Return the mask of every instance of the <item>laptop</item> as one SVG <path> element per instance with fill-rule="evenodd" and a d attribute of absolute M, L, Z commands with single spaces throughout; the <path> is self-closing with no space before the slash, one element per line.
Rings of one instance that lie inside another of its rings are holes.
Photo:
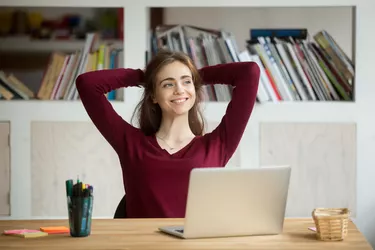
<path fill-rule="evenodd" d="M 271 166 L 252 169 L 246 168 L 196 168 L 191 171 L 190 176 L 184 224 L 159 227 L 159 231 L 185 239 L 194 238 L 224 237 L 239 236 L 262 235 L 273 235 L 282 233 L 285 215 L 291 169 L 289 166 Z"/>

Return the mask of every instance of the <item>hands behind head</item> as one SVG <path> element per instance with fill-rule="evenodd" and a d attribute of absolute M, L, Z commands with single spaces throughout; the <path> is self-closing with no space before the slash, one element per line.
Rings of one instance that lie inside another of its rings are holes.
<path fill-rule="evenodd" d="M 144 81 L 139 82 L 139 85 L 136 87 L 144 88 L 145 87 L 144 76 L 146 69 L 144 68 L 140 70 L 143 72 L 143 78 L 142 76 L 143 80 Z"/>

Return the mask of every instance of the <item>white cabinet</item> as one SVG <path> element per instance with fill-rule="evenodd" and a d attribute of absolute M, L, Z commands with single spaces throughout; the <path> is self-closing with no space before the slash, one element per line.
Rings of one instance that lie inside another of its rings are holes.
<path fill-rule="evenodd" d="M 6 216 L 10 215 L 10 159 L 10 152 L 9 139 L 10 127 L 8 122 L 0 122 L 0 216 Z"/>

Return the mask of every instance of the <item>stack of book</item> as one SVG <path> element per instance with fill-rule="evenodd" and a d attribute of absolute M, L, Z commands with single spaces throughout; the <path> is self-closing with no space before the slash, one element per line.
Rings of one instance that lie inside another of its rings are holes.
<path fill-rule="evenodd" d="M 35 96 L 33 91 L 29 89 L 26 85 L 13 74 L 12 73 L 7 75 L 4 71 L 0 71 L 0 99 L 4 100 L 21 99 L 27 100 L 34 99 Z"/>
<path fill-rule="evenodd" d="M 338 45 L 331 35 L 327 31 L 323 30 L 317 33 L 311 38 L 306 29 L 281 29 L 279 30 L 251 30 L 251 38 L 247 43 L 247 50 L 241 52 L 239 56 L 241 61 L 253 61 L 257 62 L 261 69 L 261 76 L 257 98 L 259 102 L 298 101 L 349 101 L 353 100 L 353 96 L 354 66 L 351 60 Z"/>
<path fill-rule="evenodd" d="M 333 38 L 327 31 L 323 30 L 314 35 L 312 39 L 309 35 L 307 29 L 250 29 L 250 38 L 244 51 L 239 51 L 235 38 L 230 32 L 185 25 L 163 25 L 152 31 L 148 50 L 146 56 L 147 62 L 161 49 L 167 49 L 173 51 L 182 51 L 191 57 L 197 68 L 224 63 L 247 61 L 254 61 L 261 67 L 261 76 L 257 98 L 258 102 L 301 101 L 349 101 L 353 100 L 354 65 L 350 58 L 346 55 Z M 212 86 L 204 86 L 205 101 L 221 101 L 226 102 L 231 99 L 232 87 L 220 84 Z"/>
<path fill-rule="evenodd" d="M 19 99 L 24 100 L 34 99 L 43 100 L 77 100 L 79 97 L 75 83 L 76 78 L 81 74 L 89 71 L 106 69 L 119 68 L 123 67 L 123 49 L 118 47 L 113 44 L 100 41 L 99 37 L 97 33 L 88 33 L 83 48 L 72 53 L 59 51 L 54 51 L 50 54 L 47 65 L 43 70 L 43 75 L 37 91 L 33 91 L 29 88 L 12 73 L 7 74 L 0 70 L 0 99 L 9 100 Z M 123 100 L 123 91 L 120 89 L 111 92 L 106 95 L 109 100 Z"/>
<path fill-rule="evenodd" d="M 238 54 L 239 54 L 237 45 L 234 35 L 227 31 L 207 29 L 195 26 L 181 25 L 165 25 L 163 26 L 159 26 L 152 32 L 149 46 L 147 54 L 147 62 L 160 50 L 181 51 L 189 55 L 198 69 L 206 66 L 239 61 Z M 226 102 L 230 101 L 232 93 L 232 87 L 218 83 L 214 85 L 205 85 L 203 88 L 205 101 L 213 101 Z"/>
<path fill-rule="evenodd" d="M 97 46 L 98 39 L 98 35 L 94 33 L 88 33 L 86 37 L 84 48 L 74 53 L 53 52 L 44 73 L 41 85 L 36 96 L 38 99 L 45 100 L 75 100 L 79 99 L 78 93 L 75 85 L 75 81 L 78 76 L 83 73 L 95 70 L 118 68 L 123 67 L 123 49 L 113 47 L 112 44 L 102 43 Z M 114 91 L 107 94 L 108 100 L 120 100 L 123 98 L 122 91 Z"/>

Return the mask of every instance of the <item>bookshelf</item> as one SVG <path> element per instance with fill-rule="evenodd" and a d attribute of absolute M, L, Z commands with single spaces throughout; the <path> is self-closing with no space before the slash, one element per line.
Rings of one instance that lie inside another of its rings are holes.
<path fill-rule="evenodd" d="M 256 104 L 251 118 L 240 145 L 240 160 L 244 167 L 256 167 L 265 162 L 262 158 L 262 125 L 272 123 L 291 124 L 297 126 L 307 126 L 309 133 L 300 140 L 307 140 L 313 136 L 326 138 L 322 147 L 327 152 L 334 149 L 354 145 L 355 157 L 350 164 L 356 168 L 355 176 L 343 176 L 344 180 L 355 181 L 355 188 L 350 195 L 355 198 L 355 221 L 360 229 L 375 247 L 375 218 L 372 212 L 375 202 L 372 191 L 375 187 L 375 170 L 372 165 L 375 146 L 375 119 L 373 114 L 375 86 L 373 82 L 373 65 L 375 37 L 373 31 L 375 2 L 368 0 L 321 0 L 300 2 L 296 0 L 277 1 L 273 0 L 256 0 L 252 1 L 240 0 L 225 1 L 205 0 L 178 1 L 174 0 L 146 0 L 135 3 L 129 0 L 121 1 L 116 0 L 100 1 L 79 1 L 68 0 L 62 1 L 32 0 L 15 1 L 3 0 L 0 6 L 37 6 L 62 8 L 67 7 L 91 8 L 102 7 L 124 7 L 124 67 L 143 68 L 146 62 L 144 54 L 147 49 L 148 31 L 151 19 L 150 8 L 164 8 L 164 23 L 187 22 L 201 26 L 204 20 L 221 26 L 230 18 L 236 20 L 235 8 L 242 8 L 240 16 L 256 9 L 279 8 L 280 16 L 275 19 L 262 19 L 262 15 L 254 17 L 259 25 L 270 25 L 281 22 L 287 15 L 290 8 L 304 9 L 304 13 L 321 8 L 333 13 L 338 9 L 353 9 L 352 16 L 346 16 L 351 23 L 342 23 L 346 27 L 351 24 L 350 33 L 345 33 L 341 28 L 335 29 L 335 23 L 343 20 L 337 13 L 324 20 L 334 33 L 342 37 L 341 42 L 355 62 L 356 67 L 354 101 L 350 102 L 288 102 Z M 33 124 L 43 123 L 64 124 L 89 123 L 89 119 L 80 102 L 60 101 L 0 101 L 0 121 L 10 121 L 11 168 L 12 172 L 11 181 L 11 215 L 0 218 L 23 218 L 52 217 L 56 215 L 34 215 L 32 198 L 24 199 L 24 190 L 30 190 L 28 197 L 32 197 L 33 156 L 38 153 L 29 145 L 37 139 L 41 140 L 42 135 L 33 134 Z M 142 93 L 140 89 L 125 89 L 124 100 L 111 103 L 124 119 L 129 120 Z M 347 141 L 331 140 L 325 129 L 318 126 L 328 124 L 339 130 L 342 125 L 350 125 L 354 131 L 355 139 Z M 227 102 L 210 102 L 203 105 L 207 121 L 219 122 L 227 106 Z M 331 170 L 341 176 L 346 171 L 339 167 L 348 163 L 332 160 L 326 163 L 323 153 L 316 161 L 315 167 L 333 165 Z M 252 19 L 250 18 L 245 22 L 232 21 L 231 27 L 225 27 L 227 31 L 233 26 L 235 32 L 247 38 Z M 288 17 L 290 22 L 318 25 L 319 21 L 308 15 L 296 14 L 295 19 Z M 212 15 L 219 9 L 220 21 L 217 16 L 205 17 L 201 14 L 206 10 Z M 109 217 L 112 207 L 107 210 L 98 216 Z M 238 43 L 242 44 L 244 39 L 237 35 Z M 327 190 L 331 190 L 329 184 L 322 184 Z M 291 149 L 296 154 L 301 153 L 296 149 Z M 321 175 L 330 171 L 322 169 Z M 77 143 L 75 147 L 85 147 Z M 186 15 L 177 15 L 186 11 Z M 289 146 L 287 140 L 283 146 Z M 302 165 L 304 159 L 299 159 Z M 200 15 L 194 19 L 195 14 Z M 48 153 L 54 154 L 53 150 Z"/>
<path fill-rule="evenodd" d="M 262 103 L 266 102 L 309 101 L 355 101 L 355 79 L 354 42 L 355 8 L 351 6 L 333 7 L 295 7 L 234 7 L 230 8 L 216 7 L 211 8 L 201 7 L 187 7 L 149 8 L 149 24 L 146 29 L 158 30 L 154 33 L 147 33 L 147 51 L 146 64 L 155 51 L 156 43 L 165 43 L 157 46 L 189 53 L 198 67 L 236 61 L 257 61 L 261 66 L 261 77 L 257 100 Z M 45 59 L 38 79 L 34 80 L 34 91 L 36 100 L 77 101 L 78 96 L 75 90 L 74 81 L 75 76 L 91 70 L 114 67 L 123 67 L 123 42 L 119 39 L 105 39 L 99 43 L 107 45 L 104 49 L 98 45 L 90 51 L 82 52 L 91 56 L 87 60 L 75 52 L 89 47 L 92 41 L 88 35 L 86 41 L 74 39 L 34 39 L 18 37 L 0 39 L 5 64 L 9 61 L 13 61 L 13 67 L 20 61 L 30 61 L 34 65 L 32 54 L 54 55 L 54 59 Z M 97 23 L 91 19 L 103 19 L 98 9 L 56 8 L 39 8 L 31 7 L 25 11 L 34 14 L 39 10 L 50 16 L 67 16 L 62 11 L 67 11 L 69 23 L 73 22 L 77 11 L 85 14 L 79 18 Z M 297 29 L 301 32 L 300 37 L 283 39 L 278 37 L 272 40 L 265 37 L 254 37 L 253 29 L 268 29 L 266 28 Z M 228 102 L 231 98 L 229 88 L 225 86 L 217 86 L 213 88 L 204 86 L 204 91 L 208 102 Z M 108 98 L 112 101 L 124 101 L 124 91 L 130 93 L 133 99 L 132 89 L 114 91 Z M 59 65 L 54 71 L 56 77 L 42 78 L 50 72 L 47 66 Z M 242 22 L 251 23 L 251 30 L 236 25 Z M 13 53 L 30 53 L 16 61 Z M 69 70 L 78 57 L 79 67 L 73 72 Z M 280 21 L 276 24 L 259 21 L 261 16 L 263 20 L 276 19 Z M 296 23 L 290 16 L 305 17 L 304 21 Z M 51 52 L 65 53 L 65 63 L 60 56 Z M 183 24 L 170 28 L 159 28 L 164 25 Z M 181 48 L 176 45 L 183 40 L 182 34 L 188 40 L 184 41 Z M 59 26 L 57 34 L 68 29 Z M 337 17 L 335 22 L 328 22 L 331 16 Z M 31 77 L 23 77 L 29 86 Z M 205 15 L 211 16 L 210 21 L 206 22 Z M 316 20 L 314 24 L 308 24 L 310 19 Z M 323 43 L 330 44 L 330 52 Z M 190 20 L 190 16 L 196 14 L 197 18 Z M 115 22 L 119 27 L 120 15 Z M 20 97 L 16 93 L 11 101 Z M 213 29 L 213 32 L 198 28 Z M 16 69 L 10 67 L 9 74 Z M 63 79 L 56 76 L 62 75 Z"/>
<path fill-rule="evenodd" d="M 0 50 L 6 52 L 18 52 L 41 53 L 50 53 L 58 50 L 64 52 L 73 52 L 80 49 L 84 48 L 84 40 L 50 41 L 36 40 L 32 40 L 28 38 L 2 38 L 0 41 Z M 113 39 L 115 40 L 105 40 L 106 43 L 110 43 L 114 45 L 114 47 L 119 48 L 123 48 L 123 42 L 120 40 Z"/>
<path fill-rule="evenodd" d="M 198 27 L 218 29 L 222 27 L 226 30 L 231 31 L 234 35 L 236 45 L 240 48 L 238 54 L 246 49 L 246 41 L 249 37 L 249 28 L 236 25 L 243 20 L 247 20 L 244 22 L 252 23 L 251 28 L 268 27 L 284 28 L 291 27 L 307 27 L 308 32 L 313 34 L 324 28 L 333 29 L 335 39 L 339 35 L 338 43 L 350 58 L 354 59 L 355 45 L 355 20 L 354 15 L 356 11 L 354 6 L 330 5 L 323 7 L 319 5 L 295 5 L 291 3 L 279 6 L 254 5 L 239 7 L 235 4 L 229 7 L 217 5 L 214 7 L 194 5 L 181 7 L 168 5 L 164 8 L 158 8 L 146 6 L 134 6 L 134 11 L 126 11 L 124 24 L 131 22 L 135 12 L 137 16 L 137 26 L 129 26 L 125 31 L 131 38 L 123 40 L 110 40 L 105 42 L 114 43 L 115 47 L 127 50 L 129 56 L 124 56 L 124 65 L 139 65 L 133 67 L 143 67 L 146 62 L 145 58 L 138 56 L 148 50 L 150 45 L 148 29 L 155 28 L 158 24 L 185 24 L 194 25 Z M 28 39 L 20 38 L 10 39 L 4 38 L 0 40 L 3 45 L 1 51 L 9 51 L 33 53 L 50 53 L 57 48 L 61 51 L 71 52 L 78 47 L 84 46 L 84 41 L 35 41 Z M 281 106 L 291 110 L 302 110 L 307 106 L 313 115 L 329 110 L 334 101 L 326 100 L 323 104 L 310 100 L 311 103 L 288 103 L 282 101 L 276 105 L 269 103 L 257 104 L 257 107 L 267 110 L 279 110 Z M 135 104 L 141 96 L 140 89 L 123 89 L 124 95 L 120 100 L 111 100 L 115 104 Z M 67 100 L 59 100 L 59 104 L 48 106 L 53 100 L 41 100 L 41 104 L 36 100 L 31 100 L 30 104 L 34 107 L 41 106 L 48 112 L 49 108 L 53 111 L 59 105 L 63 106 L 80 107 L 78 103 L 71 103 Z M 219 104 L 211 100 L 204 106 L 215 107 L 223 107 L 227 105 L 227 100 L 221 100 Z M 336 110 L 344 110 L 351 104 L 341 102 L 333 105 Z M 280 20 L 276 25 L 259 20 L 259 16 L 264 16 L 267 20 L 273 18 Z M 337 16 L 338 21 L 330 23 L 316 20 L 320 18 L 328 21 L 331 14 Z M 16 103 L 6 105 L 15 109 L 22 107 L 21 100 Z M 293 18 L 286 18 L 289 16 L 298 16 L 302 21 L 295 26 Z M 310 26 L 308 21 L 314 17 L 317 23 Z M 266 112 L 260 116 L 273 117 L 272 112 Z M 53 8 L 53 13 L 60 9 L 53 5 L 45 5 Z M 205 22 L 205 14 L 211 17 L 209 22 Z M 90 12 L 90 8 L 84 8 L 86 15 Z M 189 18 L 194 14 L 198 16 L 194 19 Z M 143 37 L 144 44 L 138 42 Z M 131 39 L 137 35 L 140 39 Z M 83 112 L 81 108 L 74 109 Z M 300 18 L 307 15 L 307 19 Z M 246 19 L 249 14 L 251 18 Z M 0 105 L 5 104 L 0 101 Z M 78 6 L 82 8 L 87 6 Z"/>

